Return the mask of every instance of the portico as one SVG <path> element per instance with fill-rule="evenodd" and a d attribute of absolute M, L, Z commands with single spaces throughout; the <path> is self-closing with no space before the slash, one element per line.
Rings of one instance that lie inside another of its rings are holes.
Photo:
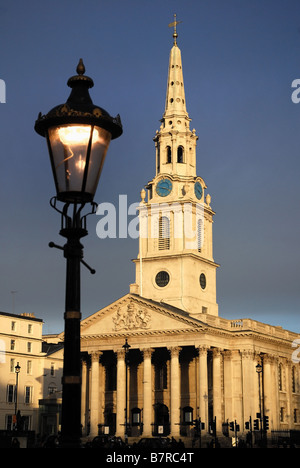
<path fill-rule="evenodd" d="M 169 305 L 156 303 L 132 294 L 128 294 L 111 305 L 82 321 L 82 418 L 83 434 L 92 437 L 104 433 L 125 438 L 126 379 L 126 369 L 124 345 L 125 339 L 130 343 L 128 373 L 128 411 L 129 437 L 144 437 L 156 435 L 170 436 L 176 439 L 187 437 L 191 440 L 197 435 L 193 421 L 200 418 L 205 425 L 203 434 L 221 436 L 228 421 L 237 420 L 242 432 L 250 417 L 254 420 L 259 409 L 259 393 L 256 366 L 262 359 L 265 363 L 265 385 L 264 392 L 265 410 L 270 416 L 274 428 L 280 428 L 279 412 L 278 365 L 282 360 L 275 347 L 280 334 L 276 328 L 250 320 L 241 322 L 231 321 L 208 315 L 201 321 Z M 294 333 L 281 331 L 282 344 L 286 337 L 292 340 Z M 286 378 L 292 378 L 290 366 L 285 365 Z M 266 338 L 268 333 L 272 336 L 276 332 L 274 339 Z M 251 338 L 245 339 L 245 330 Z M 261 330 L 266 337 L 262 340 Z M 131 311 L 129 320 L 127 310 Z"/>

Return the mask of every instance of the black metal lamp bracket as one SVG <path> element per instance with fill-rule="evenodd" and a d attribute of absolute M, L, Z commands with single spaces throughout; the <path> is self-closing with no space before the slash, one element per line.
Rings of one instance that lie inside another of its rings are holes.
<path fill-rule="evenodd" d="M 81 263 L 94 275 L 96 271 L 87 264 L 83 259 L 83 251 L 82 246 L 79 241 L 80 238 L 87 235 L 86 224 L 86 220 L 87 216 L 96 212 L 97 204 L 91 201 L 92 208 L 90 212 L 82 216 L 82 211 L 86 203 L 65 203 L 65 204 L 62 210 L 58 209 L 57 204 L 57 198 L 53 197 L 50 201 L 50 205 L 58 212 L 61 214 L 61 226 L 60 235 L 67 238 L 68 242 L 64 246 L 60 246 L 52 242 L 48 243 L 50 248 L 56 248 L 65 252 L 64 253 L 65 257 L 72 255 L 79 255 Z M 73 209 L 72 216 L 68 216 L 68 211 L 71 205 Z"/>

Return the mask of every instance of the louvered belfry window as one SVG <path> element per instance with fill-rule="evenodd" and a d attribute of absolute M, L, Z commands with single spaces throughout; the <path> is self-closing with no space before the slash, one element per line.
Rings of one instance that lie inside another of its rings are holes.
<path fill-rule="evenodd" d="M 198 252 L 201 252 L 201 250 L 203 242 L 203 227 L 202 229 L 203 224 L 202 220 L 198 220 L 197 225 L 197 244 Z"/>
<path fill-rule="evenodd" d="M 161 216 L 159 219 L 159 240 L 158 244 L 159 250 L 169 250 L 170 248 L 170 222 L 169 218 L 165 216 Z"/>

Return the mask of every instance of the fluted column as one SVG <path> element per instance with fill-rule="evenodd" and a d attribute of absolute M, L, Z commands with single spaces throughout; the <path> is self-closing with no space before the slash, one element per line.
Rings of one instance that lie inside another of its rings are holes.
<path fill-rule="evenodd" d="M 98 435 L 99 413 L 99 360 L 101 353 L 100 351 L 96 351 L 91 353 L 91 392 L 90 415 L 90 436 L 94 436 Z"/>
<path fill-rule="evenodd" d="M 284 362 L 284 369 L 286 373 L 286 389 L 285 387 L 286 393 L 287 416 L 287 425 L 289 428 L 293 427 L 294 421 L 293 416 L 293 406 L 292 401 L 293 403 L 292 386 L 292 368 L 291 361 L 285 359 Z M 279 416 L 278 404 L 276 404 L 276 411 L 277 419 L 273 418 L 273 420 L 274 428 L 278 428 L 279 426 L 278 422 Z M 278 361 L 276 361 L 277 367 L 278 369 Z"/>
<path fill-rule="evenodd" d="M 142 350 L 144 358 L 144 364 L 143 387 L 143 437 L 148 437 L 152 435 L 152 425 L 151 427 L 152 419 L 152 377 L 151 358 L 153 350 L 151 348 Z"/>
<path fill-rule="evenodd" d="M 125 353 L 125 349 L 121 349 L 117 351 L 117 400 L 116 398 L 117 403 L 116 426 L 116 436 L 124 437 L 125 431 L 125 417 L 126 395 L 126 374 Z"/>
<path fill-rule="evenodd" d="M 207 364 L 207 352 L 208 348 L 204 346 L 200 346 L 199 349 L 199 417 L 201 418 L 201 422 L 205 424 L 205 428 L 208 429 L 208 387 Z"/>
<path fill-rule="evenodd" d="M 171 360 L 171 393 L 170 397 L 171 407 L 171 435 L 175 437 L 179 436 L 180 430 L 180 383 L 179 360 L 179 352 L 181 348 L 177 347 L 170 348 Z"/>
<path fill-rule="evenodd" d="M 255 400 L 255 385 L 256 377 L 253 370 L 254 354 L 252 351 L 246 350 L 242 350 L 242 371 L 243 393 L 243 408 L 244 422 L 249 420 L 251 416 L 255 415 L 256 411 Z"/>
<path fill-rule="evenodd" d="M 275 417 L 273 409 L 273 402 L 274 404 L 273 394 L 274 382 L 272 378 L 272 364 L 274 360 L 274 357 L 270 355 L 263 355 L 263 391 L 262 395 L 263 399 L 263 413 L 265 416 L 269 416 L 270 427 L 274 427 L 273 418 Z"/>
<path fill-rule="evenodd" d="M 232 359 L 232 350 L 225 350 L 223 353 L 223 357 L 224 379 L 224 417 L 225 421 L 229 420 L 230 421 L 236 419 L 236 415 L 234 414 L 233 391 L 233 382 Z"/>
<path fill-rule="evenodd" d="M 213 351 L 213 416 L 216 417 L 216 429 L 217 433 L 222 431 L 222 413 L 221 396 L 222 398 L 221 391 L 221 354 L 220 349 L 214 348 Z"/>

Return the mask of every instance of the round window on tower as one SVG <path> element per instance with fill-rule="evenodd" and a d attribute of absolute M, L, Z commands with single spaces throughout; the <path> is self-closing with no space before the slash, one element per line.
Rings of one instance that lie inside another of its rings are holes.
<path fill-rule="evenodd" d="M 201 288 L 204 289 L 206 288 L 206 278 L 205 274 L 201 273 L 199 280 Z"/>
<path fill-rule="evenodd" d="M 164 287 L 168 284 L 170 279 L 169 274 L 165 271 L 161 271 L 156 275 L 155 280 L 156 284 L 160 287 Z"/>

